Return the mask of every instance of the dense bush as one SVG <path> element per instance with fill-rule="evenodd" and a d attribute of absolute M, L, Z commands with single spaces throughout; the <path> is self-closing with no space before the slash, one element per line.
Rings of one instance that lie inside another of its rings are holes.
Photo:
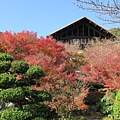
<path fill-rule="evenodd" d="M 8 54 L 6 53 L 1 53 L 0 51 L 0 73 L 2 73 L 6 72 L 10 69 L 11 65 L 11 60 L 12 62 L 14 58 Z"/>
<path fill-rule="evenodd" d="M 48 101 L 52 99 L 51 94 L 47 93 L 49 92 L 41 91 L 37 91 L 32 89 L 31 87 L 32 85 L 36 85 L 37 79 L 44 76 L 43 71 L 39 66 L 29 66 L 27 62 L 21 61 L 14 61 L 12 64 L 12 60 L 14 59 L 11 59 L 10 64 L 10 69 L 7 70 L 9 71 L 4 71 L 4 72 L 0 74 L 0 101 L 3 101 L 9 103 L 13 103 L 14 105 L 14 106 L 0 111 L 0 120 L 19 120 L 34 119 L 35 117 L 46 118 L 48 117 L 50 110 L 50 109 L 46 104 L 45 106 L 44 101 Z M 1 59 L 5 62 L 10 58 L 11 58 L 13 57 L 8 54 L 8 55 L 5 53 L 0 53 L 0 56 L 4 56 L 9 58 Z"/>
<path fill-rule="evenodd" d="M 41 102 L 37 104 L 33 104 L 28 106 L 24 106 L 24 110 L 27 111 L 29 111 L 32 115 L 33 118 L 38 118 L 36 117 L 43 118 L 47 118 L 49 116 L 50 108 L 42 102 Z"/>
<path fill-rule="evenodd" d="M 14 59 L 15 58 L 7 53 L 2 53 L 1 51 L 0 56 L 0 61 L 11 61 L 11 63 Z"/>
<path fill-rule="evenodd" d="M 28 69 L 30 70 L 27 70 L 26 75 L 30 77 L 31 79 L 43 77 L 45 74 L 43 71 L 44 70 L 41 70 L 39 66 L 32 66 Z"/>
<path fill-rule="evenodd" d="M 107 116 L 112 117 L 113 109 L 114 100 L 116 93 L 114 92 L 106 92 L 106 94 L 104 96 L 101 100 L 100 104 L 101 108 L 101 112 L 105 115 L 109 115 Z"/>
<path fill-rule="evenodd" d="M 6 72 L 10 69 L 11 65 L 11 62 L 9 61 L 0 61 L 0 73 L 2 73 Z"/>
<path fill-rule="evenodd" d="M 29 68 L 29 66 L 27 62 L 21 61 L 15 61 L 14 63 L 13 61 L 12 67 L 11 67 L 14 72 L 17 73 L 21 73 L 22 74 L 26 72 Z"/>
<path fill-rule="evenodd" d="M 114 120 L 111 118 L 107 117 L 103 117 L 102 120 Z"/>
<path fill-rule="evenodd" d="M 13 87 L 12 86 L 14 87 L 14 84 L 16 80 L 15 76 L 11 74 L 5 73 L 1 73 L 0 76 L 0 87 L 3 88 L 9 88 L 9 86 Z"/>
<path fill-rule="evenodd" d="M 113 116 L 115 120 L 119 120 L 120 118 L 120 89 L 116 94 L 113 106 Z"/>
<path fill-rule="evenodd" d="M 3 111 L 0 112 L 1 115 L 0 120 L 25 120 L 32 117 L 32 114 L 31 113 L 24 110 L 20 110 L 17 108 L 10 108 L 8 109 L 7 109 Z"/>

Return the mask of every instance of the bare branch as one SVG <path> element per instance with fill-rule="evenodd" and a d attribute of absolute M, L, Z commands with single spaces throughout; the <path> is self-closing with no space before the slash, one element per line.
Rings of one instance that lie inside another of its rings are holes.
<path fill-rule="evenodd" d="M 106 21 L 108 20 L 109 22 L 120 23 L 120 1 L 116 0 L 75 0 L 75 1 L 74 5 L 75 4 L 81 9 L 86 10 L 92 12 L 94 12 L 98 14 L 99 17 L 100 15 L 103 16 L 102 18 L 100 17 L 102 20 Z"/>

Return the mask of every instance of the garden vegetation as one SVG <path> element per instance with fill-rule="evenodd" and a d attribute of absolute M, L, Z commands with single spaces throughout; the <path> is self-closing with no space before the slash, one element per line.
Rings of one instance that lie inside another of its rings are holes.
<path fill-rule="evenodd" d="M 77 44 L 72 45 L 59 43 L 54 39 L 50 38 L 37 37 L 36 33 L 27 31 L 23 31 L 19 33 L 3 32 L 0 36 L 0 99 L 1 103 L 5 103 L 5 107 L 1 107 L 0 116 L 1 116 L 0 120 L 47 120 L 45 119 L 75 120 L 86 119 L 80 116 L 83 115 L 88 115 L 107 116 L 107 118 L 116 120 L 120 118 L 119 111 L 119 92 L 120 86 L 119 82 L 120 78 L 120 57 L 119 43 L 116 44 L 110 41 L 105 41 L 95 44 L 90 47 L 86 48 L 86 50 L 80 51 Z M 6 106 L 11 103 L 13 106 Z"/>

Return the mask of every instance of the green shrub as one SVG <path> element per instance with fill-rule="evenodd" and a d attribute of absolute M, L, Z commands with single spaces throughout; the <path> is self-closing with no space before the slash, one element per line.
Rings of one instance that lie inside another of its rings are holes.
<path fill-rule="evenodd" d="M 10 69 L 11 65 L 11 61 L 12 62 L 14 58 L 10 55 L 9 54 L 0 52 L 0 73 L 2 73 L 6 72 Z"/>
<path fill-rule="evenodd" d="M 25 96 L 30 96 L 31 101 L 37 102 L 44 101 L 50 101 L 52 98 L 51 94 L 45 91 L 40 91 L 32 90 L 32 88 L 28 87 L 23 87 L 22 89 L 24 92 Z"/>
<path fill-rule="evenodd" d="M 5 110 L 0 112 L 1 118 L 0 116 L 0 120 L 25 120 L 31 117 L 33 115 L 31 113 L 26 111 L 20 110 L 17 108 L 9 108 L 11 109 L 7 109 Z"/>
<path fill-rule="evenodd" d="M 102 120 L 114 120 L 111 118 L 107 117 L 103 117 Z"/>
<path fill-rule="evenodd" d="M 27 111 L 28 111 L 32 114 L 32 118 L 37 118 L 35 117 L 40 118 L 47 118 L 50 112 L 50 108 L 45 104 L 42 102 L 41 102 L 37 104 L 33 104 L 28 106 L 24 106 L 24 110 Z"/>
<path fill-rule="evenodd" d="M 113 111 L 113 106 L 114 100 L 116 93 L 114 92 L 106 92 L 106 93 L 103 98 L 102 98 L 100 103 L 101 107 L 101 112 L 106 115 L 111 116 L 111 115 Z"/>
<path fill-rule="evenodd" d="M 5 73 L 1 73 L 3 74 L 0 74 L 0 87 L 3 88 L 8 88 L 13 86 L 16 80 L 15 76 L 10 74 Z"/>
<path fill-rule="evenodd" d="M 6 72 L 10 69 L 11 65 L 11 61 L 0 61 L 0 73 L 2 73 Z"/>
<path fill-rule="evenodd" d="M 16 81 L 16 86 L 22 86 L 20 87 L 24 86 L 27 86 L 36 85 L 36 81 L 33 79 L 31 79 L 27 77 L 23 76 L 21 79 Z"/>
<path fill-rule="evenodd" d="M 12 71 L 13 69 L 14 73 L 21 73 L 22 74 L 26 72 L 29 68 L 29 66 L 27 62 L 21 61 L 15 61 L 14 63 L 13 61 L 12 67 Z"/>
<path fill-rule="evenodd" d="M 4 53 L 0 52 L 0 61 L 11 61 L 11 63 L 14 59 L 15 58 L 7 53 Z"/>
<path fill-rule="evenodd" d="M 116 95 L 115 98 L 113 106 L 113 116 L 115 120 L 120 120 L 120 90 L 119 90 Z"/>
<path fill-rule="evenodd" d="M 45 91 L 36 91 L 38 99 L 42 98 L 41 99 L 41 101 L 50 101 L 52 98 L 51 94 Z"/>
<path fill-rule="evenodd" d="M 8 102 L 19 102 L 23 100 L 25 96 L 24 92 L 21 87 L 16 87 L 18 88 L 13 88 L 5 89 L 0 92 L 0 100 L 2 100 Z"/>
<path fill-rule="evenodd" d="M 43 70 L 41 70 L 39 66 L 29 66 L 31 67 L 27 70 L 26 75 L 30 77 L 31 79 L 38 78 L 45 76 L 45 72 L 44 74 Z"/>
<path fill-rule="evenodd" d="M 14 61 L 11 65 L 12 59 L 13 61 L 12 57 L 7 54 L 0 53 L 0 68 L 3 73 L 0 74 L 0 101 L 2 101 L 9 104 L 10 103 L 11 103 L 15 106 L 11 106 L 10 108 L 6 107 L 6 109 L 3 109 L 3 106 L 0 112 L 0 120 L 34 120 L 39 118 L 39 120 L 41 120 L 48 117 L 48 114 L 50 113 L 50 109 L 46 104 L 45 106 L 44 101 L 53 99 L 50 93 L 43 91 L 38 91 L 31 88 L 33 87 L 34 89 L 34 85 L 37 85 L 36 82 L 40 77 L 44 76 L 44 72 L 41 70 L 39 66 L 33 66 L 29 67 L 28 63 L 23 61 Z M 8 56 L 9 58 L 9 59 L 7 58 Z M 26 110 L 25 108 L 26 106 Z"/>

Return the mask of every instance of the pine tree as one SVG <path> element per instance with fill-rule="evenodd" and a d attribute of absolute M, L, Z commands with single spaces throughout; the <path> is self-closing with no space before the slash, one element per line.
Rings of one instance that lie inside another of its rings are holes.
<path fill-rule="evenodd" d="M 32 89 L 31 87 L 32 85 L 36 85 L 38 79 L 39 79 L 45 75 L 44 71 L 38 66 L 29 66 L 27 62 L 21 61 L 17 61 L 10 55 L 6 53 L 0 53 L 0 101 L 2 101 L 6 103 L 13 103 L 14 105 L 14 107 L 7 108 L 0 111 L 0 120 L 32 120 L 30 119 L 34 120 L 36 117 L 40 118 L 44 118 L 48 117 L 49 111 L 50 110 L 48 106 L 44 104 L 44 101 L 51 100 L 51 95 L 48 93 L 44 91 L 37 91 Z"/>

